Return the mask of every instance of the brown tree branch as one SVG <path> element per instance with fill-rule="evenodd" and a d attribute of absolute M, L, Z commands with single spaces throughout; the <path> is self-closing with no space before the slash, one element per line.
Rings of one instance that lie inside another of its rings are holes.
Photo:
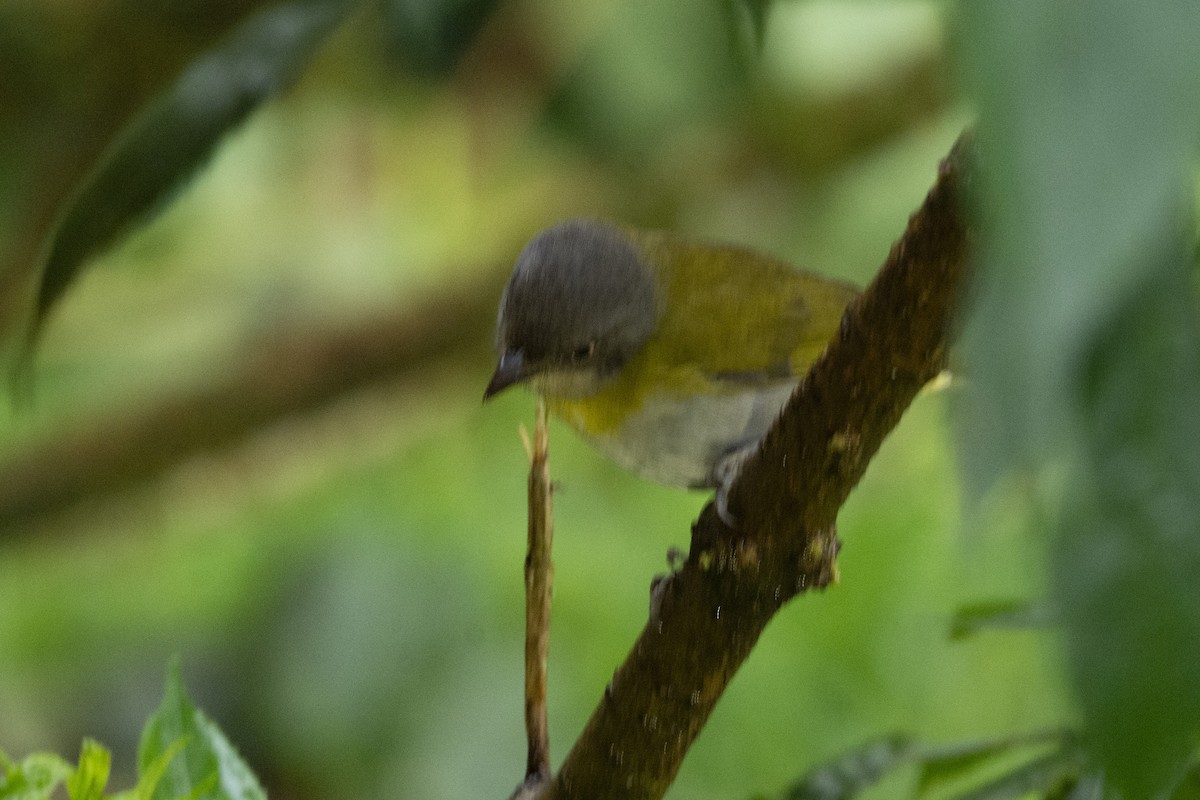
<path fill-rule="evenodd" d="M 951 317 L 964 277 L 969 239 L 963 212 L 968 143 L 965 136 L 941 166 L 938 179 L 869 288 L 847 309 L 839 335 L 810 371 L 753 458 L 748 460 L 730 490 L 730 508 L 740 522 L 734 531 L 723 525 L 710 502 L 694 527 L 690 552 L 684 567 L 656 586 L 650 619 L 561 768 L 541 797 L 639 800 L 662 797 L 721 694 L 771 618 L 787 600 L 810 588 L 823 588 L 836 578 L 836 514 L 877 450 L 919 390 L 943 368 Z"/>
<path fill-rule="evenodd" d="M 0 539 L 20 537 L 37 519 L 90 498 L 133 486 L 196 454 L 216 450 L 236 442 L 265 425 L 294 414 L 313 410 L 348 392 L 412 372 L 417 373 L 431 361 L 455 351 L 465 352 L 486 342 L 503 276 L 498 272 L 488 279 L 442 290 L 415 301 L 351 320 L 330 321 L 316 326 L 308 316 L 279 323 L 251 341 L 206 384 L 187 387 L 131 407 L 116 408 L 65 428 L 50 439 L 37 441 L 0 458 Z"/>

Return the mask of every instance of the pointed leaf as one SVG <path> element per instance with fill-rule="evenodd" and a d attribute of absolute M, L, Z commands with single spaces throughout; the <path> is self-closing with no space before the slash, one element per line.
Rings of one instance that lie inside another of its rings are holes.
<path fill-rule="evenodd" d="M 902 734 L 896 734 L 869 742 L 824 764 L 815 767 L 783 794 L 783 800 L 849 800 L 879 781 L 887 772 L 906 762 L 914 752 L 914 744 L 910 738 Z"/>
<path fill-rule="evenodd" d="M 963 780 L 972 772 L 992 766 L 992 762 L 999 758 L 1012 756 L 1015 752 L 1027 748 L 1062 743 L 1068 735 L 1060 731 L 1044 731 L 981 741 L 957 743 L 925 750 L 919 757 L 921 766 L 917 792 L 922 795 L 956 781 Z"/>
<path fill-rule="evenodd" d="M 185 745 L 186 739 L 181 737 L 160 753 L 147 765 L 142 767 L 139 771 L 139 777 L 137 785 L 133 788 L 111 796 L 110 800 L 152 800 L 155 790 L 164 775 L 169 764 Z"/>
<path fill-rule="evenodd" d="M 266 793 L 248 767 L 218 727 L 193 705 L 184 690 L 179 666 L 176 662 L 170 669 L 164 698 L 160 706 L 145 726 L 139 751 L 139 772 L 145 777 L 161 769 L 161 760 L 167 758 L 167 766 L 150 796 L 155 800 L 177 800 L 183 796 L 200 800 L 265 800 Z M 179 753 L 173 757 L 165 756 L 173 750 Z"/>
<path fill-rule="evenodd" d="M 1085 763 L 1082 753 L 1077 747 L 1067 746 L 1047 755 L 1026 763 L 978 788 L 958 796 L 955 800 L 1018 800 L 1032 793 L 1047 793 L 1064 783 L 1078 776 Z"/>
<path fill-rule="evenodd" d="M 84 738 L 78 765 L 67 782 L 67 789 L 70 800 L 102 800 L 104 790 L 107 785 L 111 768 L 111 753 L 97 742 L 89 738 Z"/>
<path fill-rule="evenodd" d="M 87 261 L 167 202 L 171 196 L 212 154 L 224 134 L 240 124 L 253 109 L 291 84 L 325 38 L 354 3 L 349 0 L 291 0 L 252 16 L 219 46 L 191 63 L 171 88 L 150 104 L 124 131 L 68 203 L 50 240 L 40 276 L 33 336 L 49 310 Z"/>

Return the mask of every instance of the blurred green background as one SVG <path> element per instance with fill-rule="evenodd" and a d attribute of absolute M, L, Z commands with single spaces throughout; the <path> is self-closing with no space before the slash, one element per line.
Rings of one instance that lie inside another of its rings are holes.
<path fill-rule="evenodd" d="M 827 274 L 868 282 L 934 178 L 936 164 L 969 118 L 944 49 L 948 8 L 933 2 L 782 2 L 772 5 L 760 50 L 742 5 L 717 2 L 394 2 L 360 7 L 319 52 L 296 86 L 255 113 L 166 211 L 100 258 L 70 290 L 43 333 L 32 400 L 0 411 L 0 750 L 75 753 L 83 735 L 105 741 L 129 784 L 141 724 L 157 703 L 168 658 L 180 653 L 191 693 L 237 744 L 275 798 L 504 797 L 523 775 L 522 660 L 525 459 L 516 426 L 532 422 L 532 396 L 517 392 L 483 407 L 495 301 L 517 251 L 539 229 L 565 216 L 594 215 L 747 244 Z M 669 797 L 703 800 L 775 791 L 813 764 L 879 734 L 901 729 L 938 742 L 1035 729 L 1070 719 L 1056 640 L 1038 632 L 990 633 L 951 643 L 952 612 L 967 602 L 1037 596 L 1042 583 L 1040 546 L 993 501 L 963 520 L 946 420 L 953 390 L 921 394 L 841 513 L 841 585 L 794 601 L 768 630 L 692 750 Z M 0 167 L 0 265 L 9 307 L 61 201 L 128 117 L 253 5 L 228 3 L 8 3 L 0 12 Z M 562 428 L 550 436 L 556 494 L 556 578 L 549 695 L 553 760 L 563 757 L 647 615 L 649 585 L 670 546 L 683 547 L 705 496 L 646 485 L 603 461 Z M 915 776 L 902 772 L 872 796 L 905 796 Z M 349 361 L 370 364 L 346 380 L 328 379 Z"/>

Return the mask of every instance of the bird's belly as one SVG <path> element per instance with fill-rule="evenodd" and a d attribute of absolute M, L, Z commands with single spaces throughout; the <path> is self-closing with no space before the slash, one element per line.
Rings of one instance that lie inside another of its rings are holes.
<path fill-rule="evenodd" d="M 757 442 L 765 433 L 794 389 L 794 385 L 787 384 L 755 391 L 691 396 L 686 399 L 647 399 L 620 424 L 602 432 L 590 432 L 585 420 L 587 402 L 571 403 L 557 409 L 560 415 L 605 455 L 618 464 L 644 478 L 670 486 L 697 488 L 714 486 L 713 467 L 722 457 Z"/>

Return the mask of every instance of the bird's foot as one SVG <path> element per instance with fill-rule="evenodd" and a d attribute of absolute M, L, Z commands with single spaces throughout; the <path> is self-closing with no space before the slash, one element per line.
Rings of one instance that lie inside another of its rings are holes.
<path fill-rule="evenodd" d="M 730 449 L 714 463 L 711 474 L 712 485 L 716 487 L 715 503 L 718 516 L 727 527 L 735 530 L 738 526 L 738 518 L 729 507 L 729 495 L 731 487 L 739 474 L 743 465 L 757 450 L 758 441 Z"/>

